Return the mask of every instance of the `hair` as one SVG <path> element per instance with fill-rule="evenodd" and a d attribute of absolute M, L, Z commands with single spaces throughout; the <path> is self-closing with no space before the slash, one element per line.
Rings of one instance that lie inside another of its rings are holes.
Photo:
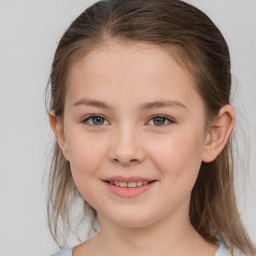
<path fill-rule="evenodd" d="M 221 107 L 230 103 L 231 85 L 230 58 L 228 46 L 222 34 L 208 16 L 198 9 L 187 3 L 177 0 L 102 0 L 87 8 L 80 16 L 76 18 L 64 34 L 61 39 L 55 53 L 48 85 L 51 89 L 50 109 L 54 111 L 56 117 L 63 121 L 66 87 L 69 70 L 73 63 L 84 57 L 91 51 L 113 40 L 122 43 L 147 43 L 162 47 L 181 65 L 189 71 L 196 83 L 196 89 L 204 103 L 207 123 L 211 122 L 218 114 Z M 224 148 L 214 161 L 201 164 L 197 180 L 191 194 L 189 217 L 194 229 L 208 242 L 216 244 L 220 242 L 233 253 L 236 248 L 247 255 L 254 255 L 255 249 L 241 221 L 236 202 L 233 173 L 234 173 L 232 145 L 233 133 L 229 138 Z M 70 229 L 70 210 L 79 197 L 83 204 L 83 210 L 82 217 L 91 216 L 94 221 L 98 214 L 79 193 L 72 178 L 69 162 L 65 159 L 56 140 L 55 143 L 49 179 L 48 210 L 48 221 L 52 236 L 61 248 L 59 229 L 60 221 Z"/>

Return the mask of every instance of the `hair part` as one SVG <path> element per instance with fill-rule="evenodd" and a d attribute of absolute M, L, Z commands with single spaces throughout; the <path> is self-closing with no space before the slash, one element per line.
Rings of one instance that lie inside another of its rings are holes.
<path fill-rule="evenodd" d="M 55 53 L 50 76 L 51 94 L 50 109 L 54 111 L 57 118 L 64 119 L 64 113 L 65 97 L 69 71 L 73 64 L 93 50 L 103 46 L 112 40 L 128 44 L 142 42 L 159 46 L 166 50 L 182 67 L 186 68 L 195 80 L 196 89 L 204 102 L 207 122 L 211 122 L 217 115 L 221 107 L 230 103 L 231 83 L 230 60 L 229 50 L 226 42 L 221 33 L 208 16 L 198 9 L 184 2 L 177 0 L 107 0 L 97 2 L 82 13 L 70 26 L 62 37 Z M 236 202 L 234 187 L 232 141 L 233 134 L 220 154 L 212 163 L 202 163 L 196 183 L 192 191 L 190 206 L 190 220 L 197 232 L 209 242 L 214 244 L 221 242 L 233 252 L 237 248 L 246 255 L 254 255 L 254 248 L 241 221 Z M 69 211 L 77 198 L 82 198 L 76 187 L 72 178 L 69 162 L 65 159 L 56 141 L 53 155 L 49 181 L 48 210 L 48 221 L 52 235 L 61 248 L 65 245 L 60 243 L 58 225 L 60 219 L 69 230 Z M 83 217 L 90 216 L 96 218 L 97 213 L 83 198 Z"/>

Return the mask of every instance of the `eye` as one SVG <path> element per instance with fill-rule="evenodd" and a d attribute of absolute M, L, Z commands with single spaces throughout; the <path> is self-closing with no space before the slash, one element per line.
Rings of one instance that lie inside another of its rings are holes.
<path fill-rule="evenodd" d="M 175 123 L 174 121 L 169 118 L 165 116 L 159 115 L 156 116 L 152 118 L 151 118 L 149 122 L 151 122 L 151 120 L 153 121 L 153 125 L 156 126 L 167 126 L 173 123 Z M 152 126 L 152 123 L 151 124 Z"/>
<path fill-rule="evenodd" d="M 107 124 L 109 123 L 105 118 L 99 115 L 91 115 L 87 117 L 81 122 L 91 125 L 96 126 L 104 125 L 106 124 L 105 122 L 106 120 Z"/>

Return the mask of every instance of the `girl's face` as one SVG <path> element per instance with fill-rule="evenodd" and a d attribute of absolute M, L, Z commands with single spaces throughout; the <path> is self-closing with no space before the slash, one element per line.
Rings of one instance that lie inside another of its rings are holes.
<path fill-rule="evenodd" d="M 190 74 L 182 68 L 162 49 L 156 46 L 140 43 L 127 46 L 123 44 L 114 42 L 94 51 L 72 66 L 69 75 L 65 104 L 64 119 L 64 131 L 63 142 L 61 146 L 66 159 L 70 161 L 73 178 L 78 189 L 85 199 L 97 212 L 99 217 L 121 226 L 139 227 L 151 224 L 164 218 L 170 218 L 174 217 L 188 220 L 189 204 L 191 192 L 196 180 L 203 157 L 206 137 L 204 106 L 200 97 L 196 91 L 194 82 Z M 123 188 L 112 185 L 106 181 L 127 181 L 133 176 L 139 176 L 134 178 L 137 183 L 121 183 L 122 186 L 139 186 L 136 188 Z M 142 180 L 155 181 L 150 184 L 140 186 Z"/>

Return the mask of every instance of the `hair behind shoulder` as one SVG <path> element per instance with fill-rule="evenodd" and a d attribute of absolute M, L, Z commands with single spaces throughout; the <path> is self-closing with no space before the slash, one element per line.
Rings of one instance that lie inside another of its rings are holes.
<path fill-rule="evenodd" d="M 226 41 L 219 30 L 207 15 L 191 5 L 179 0 L 107 0 L 97 2 L 82 13 L 70 26 L 64 34 L 60 41 L 54 56 L 50 78 L 51 94 L 50 109 L 54 110 L 58 118 L 63 118 L 66 83 L 69 69 L 72 64 L 93 49 L 111 40 L 118 40 L 122 42 L 145 42 L 163 47 L 181 65 L 191 73 L 195 80 L 197 85 L 196 89 L 201 96 L 205 105 L 207 121 L 210 122 L 218 113 L 221 107 L 230 103 L 231 83 L 230 60 L 229 50 Z M 190 207 L 190 219 L 193 226 L 201 236 L 211 243 L 221 242 L 233 253 L 236 248 L 247 255 L 254 255 L 255 249 L 242 223 L 237 207 L 234 186 L 233 167 L 232 135 L 229 139 L 224 149 L 212 163 L 202 163 L 197 180 L 192 192 Z M 69 162 L 64 157 L 56 141 L 52 160 L 51 171 L 49 179 L 48 214 L 48 222 L 53 236 L 61 248 L 58 226 L 59 220 L 70 229 L 69 211 L 77 198 L 82 199 L 84 205 L 83 216 L 97 216 L 96 212 L 80 195 L 72 179 Z"/>

